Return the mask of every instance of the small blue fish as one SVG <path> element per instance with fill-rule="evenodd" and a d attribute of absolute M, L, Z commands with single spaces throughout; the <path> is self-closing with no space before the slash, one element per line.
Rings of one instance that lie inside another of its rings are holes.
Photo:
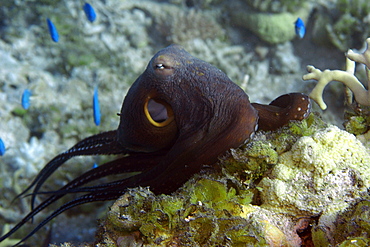
<path fill-rule="evenodd" d="M 83 7 L 83 9 L 87 18 L 91 23 L 95 21 L 96 17 L 96 14 L 94 9 L 89 3 L 85 3 Z"/>
<path fill-rule="evenodd" d="M 100 111 L 100 107 L 98 97 L 98 89 L 96 86 L 94 90 L 93 101 L 93 111 L 94 121 L 97 127 L 98 126 L 100 125 L 101 114 Z"/>
<path fill-rule="evenodd" d="M 51 38 L 54 42 L 58 42 L 59 40 L 59 35 L 57 30 L 55 26 L 52 21 L 48 18 L 46 18 L 49 31 Z"/>
<path fill-rule="evenodd" d="M 298 17 L 295 23 L 295 31 L 297 36 L 301 39 L 304 37 L 306 30 L 304 23 L 302 19 Z"/>
<path fill-rule="evenodd" d="M 96 163 L 94 163 L 92 167 L 93 169 L 98 167 L 98 164 Z"/>
<path fill-rule="evenodd" d="M 30 97 L 32 94 L 32 93 L 29 89 L 25 89 L 22 95 L 21 103 L 23 108 L 26 110 L 29 109 L 30 105 Z"/>
<path fill-rule="evenodd" d="M 5 154 L 6 148 L 5 150 L 5 145 L 2 139 L 0 137 L 0 156 L 3 156 Z"/>

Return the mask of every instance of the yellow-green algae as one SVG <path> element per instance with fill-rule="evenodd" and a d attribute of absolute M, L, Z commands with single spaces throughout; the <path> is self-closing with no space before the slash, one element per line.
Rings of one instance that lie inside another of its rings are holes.
<path fill-rule="evenodd" d="M 369 130 L 370 126 L 370 117 L 368 116 L 350 116 L 345 123 L 345 127 L 348 132 L 356 135 L 363 134 Z"/>
<path fill-rule="evenodd" d="M 345 114 L 345 119 L 344 126 L 346 130 L 350 133 L 354 134 L 367 148 L 370 148 L 370 107 L 361 106 L 356 112 L 348 112 L 348 110 Z"/>
<path fill-rule="evenodd" d="M 148 190 L 144 188 L 132 189 L 115 203 L 108 214 L 108 218 L 104 225 L 104 232 L 101 237 L 100 243 L 110 246 L 134 246 L 142 244 L 146 246 L 269 246 L 289 246 L 291 242 L 299 242 L 296 236 L 292 236 L 287 230 L 294 228 L 287 218 L 282 216 L 278 220 L 273 213 L 250 204 L 252 194 L 246 190 L 237 192 L 233 187 L 227 186 L 227 182 L 216 181 L 210 178 L 198 177 L 182 187 L 182 193 L 171 196 L 163 195 L 155 196 Z M 184 194 L 187 190 L 190 194 Z"/>
<path fill-rule="evenodd" d="M 196 175 L 177 191 L 170 195 L 155 195 L 146 188 L 133 188 L 115 202 L 111 208 L 106 219 L 102 221 L 95 246 L 301 246 L 302 242 L 297 232 L 299 219 L 317 217 L 317 221 L 313 222 L 312 239 L 320 246 L 333 243 L 348 247 L 350 243 L 359 243 L 366 242 L 370 232 L 368 225 L 369 215 L 367 211 L 361 210 L 369 203 L 362 198 L 370 184 L 370 157 L 369 152 L 352 134 L 322 122 L 314 113 L 309 118 L 301 122 L 295 122 L 279 130 L 272 132 L 257 132 L 254 138 L 243 147 L 233 150 L 217 164 L 214 170 L 209 169 Z M 335 236 L 344 234 L 340 241 L 334 242 L 326 236 Z M 353 221 L 362 226 L 361 230 L 350 230 L 353 225 Z M 341 223 L 340 227 L 328 227 Z"/>

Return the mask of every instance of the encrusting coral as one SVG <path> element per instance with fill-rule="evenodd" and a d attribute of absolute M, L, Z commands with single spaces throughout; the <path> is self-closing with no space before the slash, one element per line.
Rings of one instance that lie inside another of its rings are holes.
<path fill-rule="evenodd" d="M 365 88 L 363 85 L 354 74 L 355 70 L 355 62 L 363 64 L 366 66 L 366 71 L 368 87 L 369 90 L 370 84 L 370 72 L 369 74 L 370 66 L 370 38 L 366 39 L 367 47 L 364 53 L 360 54 L 353 51 L 349 50 L 346 55 L 346 71 L 338 70 L 326 70 L 322 71 L 318 69 L 311 65 L 307 66 L 307 71 L 310 73 L 303 75 L 303 80 L 309 80 L 313 79 L 319 81 L 315 87 L 312 91 L 309 96 L 319 105 L 321 109 L 325 110 L 327 107 L 323 99 L 323 91 L 327 84 L 333 81 L 337 81 L 341 82 L 347 86 L 353 93 L 355 97 L 356 102 L 362 105 L 370 106 L 370 91 Z"/>

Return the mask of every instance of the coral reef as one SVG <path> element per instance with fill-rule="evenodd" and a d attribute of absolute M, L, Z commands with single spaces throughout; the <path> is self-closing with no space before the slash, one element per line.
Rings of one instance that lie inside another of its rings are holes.
<path fill-rule="evenodd" d="M 313 41 L 318 44 L 329 46 L 333 46 L 343 52 L 347 51 L 350 48 L 354 48 L 358 49 L 361 47 L 363 40 L 370 36 L 370 31 L 369 25 L 370 21 L 370 15 L 368 14 L 370 10 L 370 3 L 366 0 L 358 0 L 354 1 L 348 0 L 340 0 L 336 1 L 318 1 L 315 7 L 317 9 L 312 18 L 313 30 L 312 28 Z"/>
<path fill-rule="evenodd" d="M 318 69 L 311 65 L 307 66 L 307 70 L 309 73 L 303 76 L 303 80 L 311 80 L 313 79 L 319 81 L 315 87 L 309 95 L 324 111 L 327 107 L 324 102 L 323 97 L 323 91 L 326 85 L 332 81 L 337 81 L 341 82 L 349 88 L 353 93 L 357 102 L 357 103 L 368 106 L 370 105 L 370 93 L 357 78 L 354 74 L 355 70 L 355 62 L 364 64 L 366 67 L 368 89 L 370 85 L 370 72 L 369 74 L 370 66 L 370 38 L 366 39 L 367 46 L 366 50 L 362 54 L 356 53 L 351 50 L 349 50 L 347 54 L 346 65 L 346 71 L 336 70 L 328 70 L 322 71 Z"/>
<path fill-rule="evenodd" d="M 12 246 L 16 244 L 21 240 L 19 239 L 8 239 L 4 241 L 5 242 L 0 243 L 0 247 L 3 247 Z M 10 228 L 8 224 L 6 224 L 2 226 L 2 230 L 1 234 L 8 232 Z"/>
<path fill-rule="evenodd" d="M 91 134 L 116 127 L 118 120 L 116 116 L 128 86 L 145 68 L 147 62 L 154 52 L 174 41 L 179 42 L 191 53 L 215 65 L 224 71 L 235 81 L 243 84 L 252 101 L 264 103 L 271 101 L 277 95 L 292 91 L 306 91 L 300 79 L 303 70 L 299 63 L 304 61 L 305 55 L 297 55 L 297 44 L 287 42 L 277 46 L 269 46 L 252 36 L 234 29 L 235 22 L 227 17 L 236 13 L 244 19 L 251 7 L 239 8 L 232 3 L 228 8 L 219 0 L 189 0 L 150 1 L 134 0 L 91 1 L 98 15 L 94 24 L 85 21 L 81 1 L 34 1 L 30 0 L 22 1 L 5 0 L 1 2 L 0 77 L 0 115 L 1 121 L 0 136 L 6 143 L 8 153 L 0 159 L 0 192 L 2 196 L 0 203 L 0 224 L 13 223 L 22 218 L 29 208 L 25 199 L 10 206 L 10 201 L 33 179 L 34 175 L 51 157 L 74 144 L 78 140 Z M 259 132 L 255 141 L 248 144 L 249 154 L 245 148 L 232 150 L 231 156 L 223 162 L 226 173 L 222 185 L 226 191 L 235 187 L 250 186 L 258 202 L 259 193 L 254 181 L 264 178 L 278 162 L 280 154 L 288 151 L 301 136 L 309 136 L 316 132 L 311 117 L 305 127 L 298 125 L 290 126 L 289 132 L 264 133 Z M 294 20 L 290 7 L 283 7 L 278 15 L 291 17 L 284 19 L 286 36 L 265 27 L 275 21 L 264 22 L 260 39 L 283 40 L 294 37 Z M 354 115 L 348 118 L 347 130 L 352 132 L 370 148 L 369 114 L 360 116 Z M 95 160 L 71 160 L 54 180 L 55 184 L 47 184 L 51 190 L 92 165 Z M 355 33 L 344 31 L 339 33 L 347 48 L 362 41 L 369 23 L 365 10 L 350 26 L 358 23 Z M 91 95 L 97 83 L 102 90 L 100 97 L 103 117 L 101 127 L 97 128 L 92 122 Z M 318 52 L 305 38 L 304 49 L 306 54 L 328 54 L 320 60 L 326 67 L 340 68 L 340 63 L 329 59 L 332 53 L 328 50 Z M 259 11 L 278 12 L 284 1 L 247 1 L 257 8 L 253 12 L 256 16 Z M 47 35 L 45 18 L 51 16 L 61 35 L 59 44 L 53 43 Z M 36 94 L 31 98 L 31 108 L 27 111 L 21 108 L 20 99 L 22 91 L 29 86 Z M 338 19 L 323 12 L 317 11 L 326 20 L 318 25 L 320 31 L 327 25 L 332 26 Z M 252 229 L 259 234 L 264 228 L 256 223 L 241 218 L 241 224 L 256 224 Z M 133 234 L 120 240 L 122 245 L 135 239 L 141 235 Z M 269 229 L 277 229 L 284 233 L 283 227 L 265 223 Z M 255 206 L 249 206 L 257 212 L 271 212 Z M 235 186 L 224 185 L 226 180 L 241 185 Z M 97 218 L 95 212 L 91 208 L 89 217 Z M 53 223 L 54 227 L 64 220 L 60 218 Z M 200 209 L 209 212 L 204 203 Z M 302 14 L 308 17 L 309 9 Z M 283 216 L 278 213 L 276 222 Z M 350 10 L 360 5 L 352 4 Z M 175 21 L 178 15 L 183 21 Z M 259 2 L 267 5 L 255 5 Z M 204 13 L 201 8 L 208 9 Z M 77 226 L 73 232 L 78 232 Z"/>
<path fill-rule="evenodd" d="M 213 39 L 225 39 L 225 33 L 221 25 L 217 23 L 215 19 L 219 14 L 214 11 L 201 11 L 193 9 L 184 10 L 172 7 L 167 9 L 171 11 L 162 12 L 162 10 L 160 15 L 156 15 L 153 10 L 146 7 L 146 11 L 151 11 L 151 15 L 153 15 L 156 28 L 164 37 L 167 43 L 183 44 L 190 40 L 197 38 L 202 40 Z"/>
<path fill-rule="evenodd" d="M 326 86 L 332 81 L 338 81 L 342 83 L 347 87 L 346 94 L 346 103 L 352 108 L 353 112 L 346 112 L 344 125 L 347 131 L 356 135 L 362 135 L 360 138 L 367 147 L 369 142 L 370 118 L 369 112 L 370 100 L 370 93 L 369 89 L 370 85 L 370 37 L 366 41 L 366 48 L 364 52 L 360 53 L 349 50 L 346 55 L 346 71 L 338 70 L 326 70 L 322 71 L 310 65 L 306 67 L 309 73 L 303 76 L 303 80 L 317 80 L 318 82 L 312 91 L 309 96 L 317 102 L 317 103 L 324 111 L 327 107 L 323 99 L 323 93 Z M 364 65 L 367 83 L 367 89 L 355 75 L 355 67 L 356 63 Z M 353 96 L 354 94 L 355 101 L 353 101 Z"/>
<path fill-rule="evenodd" d="M 333 126 L 327 126 L 312 114 L 310 118 L 300 123 L 293 123 L 288 127 L 273 133 L 258 132 L 251 142 L 240 149 L 232 150 L 231 154 L 220 162 L 221 170 L 211 170 L 195 176 L 177 192 L 170 195 L 155 196 L 146 188 L 133 189 L 117 200 L 110 210 L 100 230 L 99 244 L 115 246 L 166 246 L 170 245 L 195 246 L 257 246 L 300 246 L 303 242 L 296 231 L 308 229 L 309 222 L 314 224 L 313 238 L 319 243 L 315 234 L 323 225 L 336 224 L 346 215 L 346 224 L 351 224 L 350 220 L 355 218 L 360 222 L 368 220 L 366 212 L 356 214 L 363 206 L 351 207 L 356 204 L 363 205 L 362 198 L 370 184 L 370 174 L 367 166 L 370 162 L 368 150 L 352 135 Z M 336 240 L 330 239 L 329 243 L 342 243 L 348 235 L 353 239 L 370 230 L 364 226 L 363 230 L 351 231 Z M 335 236 L 335 229 L 327 227 L 324 235 Z M 313 219 L 317 217 L 317 224 Z"/>

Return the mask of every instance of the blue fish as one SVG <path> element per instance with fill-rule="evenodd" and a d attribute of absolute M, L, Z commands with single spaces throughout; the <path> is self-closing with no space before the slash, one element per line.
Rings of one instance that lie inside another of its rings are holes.
<path fill-rule="evenodd" d="M 59 40 L 59 35 L 57 30 L 55 26 L 52 21 L 48 18 L 46 19 L 49 31 L 51 38 L 54 42 L 58 42 Z"/>
<path fill-rule="evenodd" d="M 29 109 L 30 105 L 30 97 L 32 94 L 32 93 L 29 89 L 25 89 L 22 95 L 22 99 L 21 100 L 22 106 L 25 110 Z"/>
<path fill-rule="evenodd" d="M 295 23 L 295 31 L 297 36 L 301 39 L 304 37 L 306 30 L 304 23 L 302 19 L 298 17 Z"/>
<path fill-rule="evenodd" d="M 93 169 L 98 167 L 98 164 L 96 163 L 94 163 L 92 167 Z"/>
<path fill-rule="evenodd" d="M 94 121 L 97 127 L 98 126 L 100 125 L 101 114 L 100 111 L 100 107 L 98 97 L 98 89 L 96 86 L 94 90 L 93 101 L 93 111 Z"/>
<path fill-rule="evenodd" d="M 5 145 L 2 139 L 0 137 L 0 156 L 3 156 L 5 154 L 6 148 L 5 150 Z"/>
<path fill-rule="evenodd" d="M 96 14 L 94 9 L 89 3 L 85 3 L 83 7 L 83 9 L 87 18 L 90 22 L 94 22 L 96 18 Z"/>

